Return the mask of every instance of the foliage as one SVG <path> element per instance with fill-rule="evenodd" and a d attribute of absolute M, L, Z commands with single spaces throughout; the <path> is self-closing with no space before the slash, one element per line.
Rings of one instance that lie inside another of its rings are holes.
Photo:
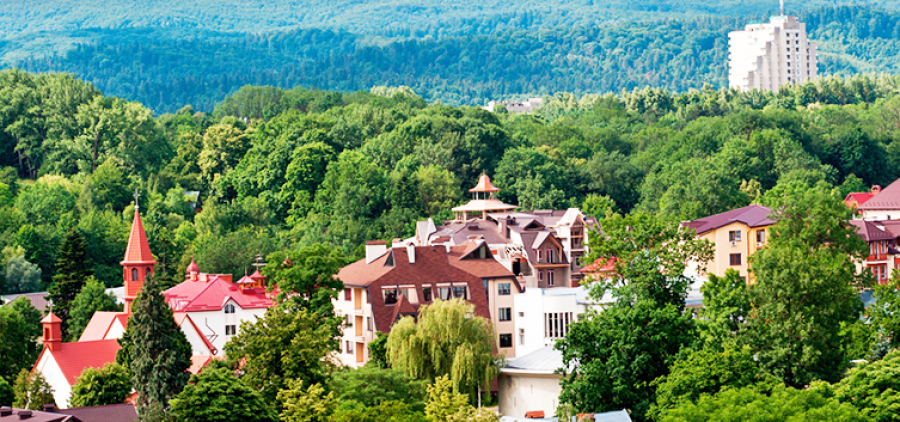
<path fill-rule="evenodd" d="M 483 385 L 492 381 L 498 372 L 494 354 L 495 332 L 490 322 L 479 316 L 472 316 L 475 307 L 460 299 L 454 299 L 447 301 L 436 301 L 432 304 L 420 306 L 418 320 L 406 316 L 392 327 L 387 343 L 388 358 L 393 368 L 403 371 L 411 378 L 432 382 L 439 377 L 446 376 L 452 383 L 454 392 L 460 392 L 473 402 L 478 402 Z"/>
<path fill-rule="evenodd" d="M 403 372 L 397 369 L 385 369 L 370 365 L 366 365 L 358 369 L 337 371 L 333 374 L 329 389 L 337 394 L 335 398 L 340 402 L 354 401 L 368 408 L 377 407 L 380 403 L 389 401 L 404 402 L 412 411 L 422 411 L 424 398 L 426 390 L 426 382 L 413 379 Z"/>
<path fill-rule="evenodd" d="M 894 273 L 888 283 L 876 285 L 874 289 L 875 303 L 868 311 L 873 326 L 877 327 L 886 338 L 892 348 L 900 347 L 900 289 L 900 273 Z"/>
<path fill-rule="evenodd" d="M 85 407 L 124 403 L 130 395 L 132 390 L 131 375 L 128 369 L 114 362 L 104 364 L 103 368 L 87 368 L 76 378 L 76 382 L 72 388 L 72 396 L 69 403 L 70 407 Z"/>
<path fill-rule="evenodd" d="M 152 275 L 144 281 L 142 289 L 134 303 L 128 327 L 119 342 L 122 346 L 121 352 L 132 374 L 132 385 L 137 394 L 135 405 L 139 418 L 143 421 L 163 421 L 170 408 L 170 400 L 181 392 L 188 380 L 189 375 L 186 371 L 191 365 L 191 347 L 184 334 L 175 322 L 172 311 L 165 301 L 159 282 Z M 122 363 L 118 355 L 117 362 Z"/>
<path fill-rule="evenodd" d="M 15 399 L 15 395 L 12 387 L 4 378 L 0 377 L 0 406 L 11 406 Z"/>
<path fill-rule="evenodd" d="M 41 284 L 41 269 L 35 264 L 29 263 L 24 257 L 16 256 L 8 260 L 5 267 L 5 289 L 7 293 L 28 293 L 38 291 Z"/>
<path fill-rule="evenodd" d="M 208 421 L 212 422 L 245 421 L 253 420 L 258 421 L 277 421 L 275 413 L 269 404 L 265 402 L 259 392 L 249 387 L 236 376 L 231 369 L 223 367 L 215 368 L 210 367 L 197 374 L 192 376 L 191 380 L 171 403 L 171 415 L 174 420 L 190 422 Z"/>
<path fill-rule="evenodd" d="M 332 422 L 423 422 L 428 421 L 422 411 L 415 411 L 406 403 L 399 401 L 384 401 L 373 407 L 366 407 L 354 405 L 354 402 L 341 402 L 337 409 L 332 417 Z"/>
<path fill-rule="evenodd" d="M 346 263 L 346 259 L 339 249 L 335 249 L 319 244 L 291 251 L 279 252 L 274 252 L 267 257 L 268 265 L 263 268 L 263 274 L 271 281 L 270 290 L 277 284 L 281 292 L 279 296 L 281 301 L 290 300 L 297 307 L 325 316 L 333 313 L 332 300 L 337 298 L 338 294 L 343 288 L 343 283 L 334 277 Z"/>
<path fill-rule="evenodd" d="M 704 297 L 704 305 L 700 312 L 701 318 L 697 321 L 703 341 L 708 345 L 715 347 L 723 345 L 735 338 L 744 324 L 751 306 L 749 299 L 748 286 L 743 277 L 734 269 L 727 269 L 723 277 L 719 277 L 714 274 L 709 274 L 709 281 L 703 284 L 700 289 Z"/>
<path fill-rule="evenodd" d="M 86 264 L 87 258 L 87 246 L 83 236 L 77 229 L 73 229 L 67 234 L 65 242 L 59 251 L 56 268 L 58 273 L 53 276 L 53 284 L 50 288 L 48 298 L 54 305 L 54 312 L 62 321 L 62 338 L 70 338 L 69 326 L 71 307 L 72 303 L 84 285 L 91 272 Z"/>
<path fill-rule="evenodd" d="M 669 412 L 661 421 L 670 422 L 693 422 L 714 421 L 731 422 L 751 420 L 764 422 L 771 421 L 840 421 L 844 422 L 869 420 L 851 405 L 840 402 L 818 388 L 803 390 L 782 386 L 751 386 L 737 389 L 726 389 L 714 396 L 706 395 L 702 396 L 697 403 L 687 401 Z"/>
<path fill-rule="evenodd" d="M 333 363 L 324 358 L 339 346 L 333 334 L 334 329 L 330 322 L 332 317 L 324 317 L 298 307 L 291 300 L 279 305 L 269 308 L 263 318 L 258 319 L 254 322 L 246 321 L 242 323 L 237 334 L 224 347 L 226 353 L 229 358 L 236 361 L 246 359 L 243 369 L 243 381 L 253 388 L 259 390 L 267 402 L 275 402 L 278 392 L 288 387 L 289 383 L 293 380 L 311 385 L 325 383 L 333 369 Z"/>
<path fill-rule="evenodd" d="M 494 411 L 483 408 L 475 409 L 469 402 L 469 398 L 464 394 L 459 392 L 447 375 L 443 375 L 436 378 L 433 384 L 428 387 L 428 398 L 425 408 L 425 415 L 430 422 L 495 422 L 499 419 Z"/>
<path fill-rule="evenodd" d="M 299 379 L 287 381 L 286 387 L 278 392 L 277 399 L 283 408 L 280 414 L 280 421 L 285 422 L 328 422 L 335 409 L 337 402 L 332 391 L 326 394 L 324 388 L 319 384 L 312 384 L 307 389 L 303 388 L 304 382 Z"/>
<path fill-rule="evenodd" d="M 786 199 L 784 208 L 773 210 L 777 223 L 771 227 L 767 247 L 756 252 L 749 260 L 757 280 L 749 290 L 749 297 L 752 304 L 742 342 L 750 346 L 765 371 L 781 379 L 791 386 L 804 386 L 815 380 L 838 381 L 849 360 L 840 345 L 842 323 L 851 323 L 858 318 L 862 309 L 853 282 L 861 280 L 852 263 L 861 259 L 867 250 L 864 242 L 846 220 L 847 209 L 835 193 L 820 183 L 814 188 Z"/>
<path fill-rule="evenodd" d="M 642 212 L 627 216 L 611 215 L 601 221 L 604 236 L 590 236 L 591 258 L 617 258 L 613 280 L 597 282 L 590 287 L 591 296 L 598 301 L 609 291 L 614 301 L 602 310 L 590 309 L 582 319 L 571 326 L 569 334 L 555 345 L 562 353 L 564 367 L 557 370 L 564 374 L 560 402 L 571 403 L 577 412 L 602 412 L 625 408 L 630 409 L 634 418 L 644 421 L 650 407 L 655 401 L 656 390 L 655 379 L 667 375 L 679 352 L 693 341 L 695 327 L 690 313 L 685 311 L 685 300 L 690 280 L 682 275 L 687 258 L 703 263 L 711 257 L 709 242 L 695 239 L 691 233 L 676 223 L 663 221 Z"/>
<path fill-rule="evenodd" d="M 69 328 L 69 341 L 77 341 L 93 316 L 95 312 L 106 312 L 121 311 L 120 307 L 117 303 L 114 295 L 106 293 L 104 285 L 92 277 L 88 277 L 84 286 L 71 303 L 70 321 Z"/>
<path fill-rule="evenodd" d="M 383 369 L 387 369 L 391 367 L 388 360 L 387 349 L 387 342 L 389 337 L 390 336 L 379 331 L 377 331 L 373 340 L 369 342 L 367 346 L 369 354 L 369 360 L 366 365 L 373 365 Z"/>
<path fill-rule="evenodd" d="M 21 297 L 0 307 L 0 361 L 5 362 L 0 367 L 0 377 L 12 384 L 20 370 L 29 369 L 33 366 L 41 350 L 41 345 L 38 341 L 41 336 L 41 315 L 31 304 L 29 298 Z"/>
<path fill-rule="evenodd" d="M 900 407 L 900 385 L 898 381 L 900 373 L 900 352 L 893 351 L 882 360 L 866 364 L 850 370 L 846 377 L 832 387 L 834 396 L 842 402 L 851 404 L 860 410 L 860 412 L 867 420 L 879 422 L 897 421 Z"/>
<path fill-rule="evenodd" d="M 47 383 L 45 378 L 39 371 L 31 372 L 27 369 L 22 369 L 16 378 L 13 387 L 15 398 L 12 407 L 23 409 L 36 410 L 42 410 L 45 404 L 55 404 L 52 387 Z"/>

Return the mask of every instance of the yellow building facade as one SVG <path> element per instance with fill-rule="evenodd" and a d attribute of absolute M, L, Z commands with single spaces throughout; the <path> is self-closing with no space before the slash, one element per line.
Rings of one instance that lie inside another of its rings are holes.
<path fill-rule="evenodd" d="M 700 219 L 681 223 L 697 231 L 697 238 L 708 240 L 714 247 L 714 253 L 712 261 L 706 263 L 705 272 L 701 270 L 701 263 L 691 263 L 688 267 L 688 272 L 702 276 L 713 274 L 722 277 L 728 269 L 737 270 L 748 282 L 752 280 L 748 258 L 758 250 L 766 245 L 769 237 L 769 228 L 776 222 L 770 218 L 771 209 L 757 204 L 733 210 Z"/>

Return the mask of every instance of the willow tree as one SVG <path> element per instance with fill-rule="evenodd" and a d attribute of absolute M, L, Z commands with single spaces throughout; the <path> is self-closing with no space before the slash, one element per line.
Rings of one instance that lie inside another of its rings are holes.
<path fill-rule="evenodd" d="M 452 380 L 454 391 L 468 394 L 471 401 L 480 397 L 481 387 L 494 379 L 498 372 L 497 360 L 494 351 L 495 330 L 488 320 L 474 315 L 474 306 L 460 299 L 436 302 L 420 309 L 418 322 L 411 317 L 404 317 L 392 328 L 387 344 L 388 358 L 392 366 L 405 372 L 411 377 L 432 382 L 438 377 L 447 376 Z"/>

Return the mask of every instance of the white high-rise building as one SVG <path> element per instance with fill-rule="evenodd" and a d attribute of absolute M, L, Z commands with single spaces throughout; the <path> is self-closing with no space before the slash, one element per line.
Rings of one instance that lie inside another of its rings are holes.
<path fill-rule="evenodd" d="M 743 31 L 736 31 L 729 33 L 729 86 L 744 91 L 756 89 L 772 91 L 777 91 L 782 85 L 800 83 L 817 77 L 817 49 L 815 44 L 808 41 L 805 25 L 794 16 L 782 16 L 773 16 L 768 23 L 755 23 L 747 25 Z"/>

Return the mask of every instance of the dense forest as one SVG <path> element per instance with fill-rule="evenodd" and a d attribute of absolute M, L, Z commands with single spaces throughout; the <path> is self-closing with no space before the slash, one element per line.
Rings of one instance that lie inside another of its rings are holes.
<path fill-rule="evenodd" d="M 427 101 L 456 105 L 481 105 L 493 100 L 568 92 L 579 95 L 630 90 L 650 85 L 680 92 L 710 84 L 716 89 L 727 85 L 727 33 L 765 15 L 765 9 L 748 4 L 741 15 L 734 6 L 724 8 L 719 16 L 679 4 L 641 5 L 613 5 L 620 10 L 686 10 L 692 13 L 631 13 L 627 19 L 606 18 L 584 23 L 575 14 L 554 20 L 527 8 L 517 11 L 497 5 L 484 5 L 484 14 L 476 17 L 436 8 L 430 21 L 381 32 L 336 23 L 352 21 L 354 11 L 317 25 L 301 25 L 275 30 L 276 24 L 260 24 L 258 30 L 242 33 L 236 23 L 151 25 L 102 23 L 84 20 L 77 29 L 55 28 L 57 32 L 26 33 L 21 37 L 10 36 L 0 48 L 4 63 L 34 72 L 64 70 L 93 83 L 105 93 L 141 103 L 157 113 L 174 112 L 188 103 L 200 111 L 211 111 L 220 100 L 245 85 L 270 85 L 288 89 L 296 86 L 351 92 L 378 86 L 409 86 Z M 897 73 L 900 53 L 900 12 L 859 6 L 810 9 L 800 12 L 800 18 L 807 23 L 811 39 L 819 43 L 820 74 Z M 560 4 L 559 11 L 568 7 L 593 9 L 585 1 Z M 432 9 L 425 8 L 415 13 L 431 17 Z M 365 22 L 381 22 L 388 18 L 377 15 Z M 362 11 L 374 6 L 352 3 Z"/>
<path fill-rule="evenodd" d="M 767 204 L 787 191 L 823 182 L 847 192 L 888 184 L 900 175 L 900 77 L 884 76 L 828 77 L 774 94 L 707 88 L 678 94 L 650 87 L 619 95 L 556 94 L 534 115 L 516 115 L 430 103 L 405 88 L 376 87 L 370 92 L 345 93 L 297 88 L 245 87 L 218 104 L 212 113 L 198 112 L 189 107 L 157 117 L 142 104 L 105 96 L 96 87 L 66 74 L 38 74 L 9 70 L 0 72 L 0 249 L 7 292 L 44 289 L 56 273 L 57 251 L 73 228 L 87 239 L 92 274 L 109 286 L 121 283 L 120 261 L 131 220 L 134 189 L 139 189 L 145 226 L 162 274 L 177 280 L 193 256 L 205 271 L 241 274 L 257 253 L 267 254 L 291 245 L 330 244 L 353 256 L 366 240 L 411 236 L 416 219 L 444 219 L 482 172 L 492 176 L 504 200 L 526 209 L 580 207 L 597 216 L 609 207 L 622 212 L 644 210 L 677 220 L 693 219 L 755 202 Z M 185 191 L 198 191 L 202 212 L 196 214 Z"/>

